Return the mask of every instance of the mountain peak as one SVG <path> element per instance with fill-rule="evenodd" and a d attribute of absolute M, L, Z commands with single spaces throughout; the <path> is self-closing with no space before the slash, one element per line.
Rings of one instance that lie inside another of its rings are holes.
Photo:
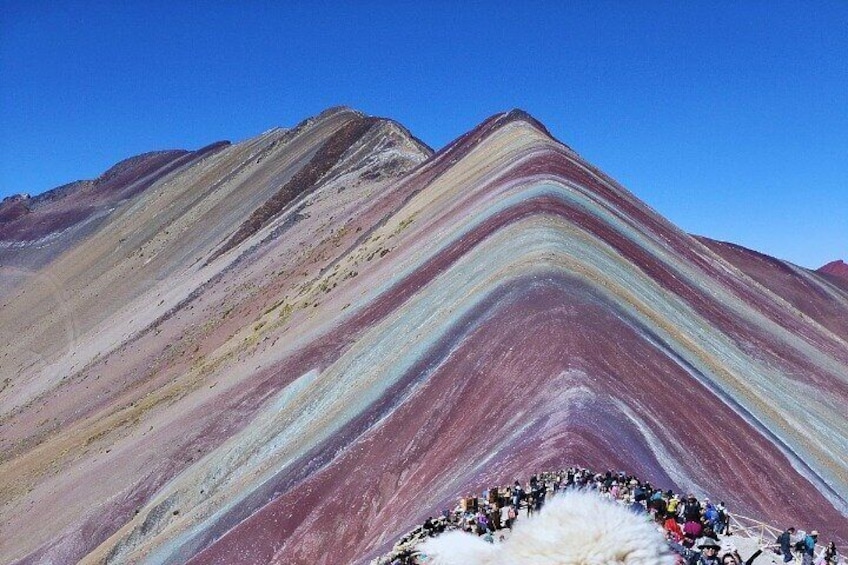
<path fill-rule="evenodd" d="M 523 123 L 542 134 L 545 138 L 555 139 L 544 124 L 523 109 L 513 108 L 513 109 L 495 114 L 486 119 L 471 132 L 476 134 L 482 138 L 500 129 L 516 123 Z"/>
<path fill-rule="evenodd" d="M 831 275 L 848 280 L 848 263 L 846 263 L 842 260 L 834 260 L 819 268 L 817 272 Z"/>
<path fill-rule="evenodd" d="M 525 110 L 518 108 L 514 108 L 500 115 L 504 124 L 515 122 L 524 122 L 539 130 L 547 136 L 553 139 L 553 136 L 544 124 Z"/>

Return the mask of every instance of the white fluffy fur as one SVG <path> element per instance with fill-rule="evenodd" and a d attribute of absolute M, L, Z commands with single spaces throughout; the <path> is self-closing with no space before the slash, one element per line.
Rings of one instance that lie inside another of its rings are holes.
<path fill-rule="evenodd" d="M 418 547 L 430 558 L 426 563 L 437 565 L 481 564 L 498 563 L 502 562 L 496 560 L 499 548 L 484 541 L 481 537 L 456 530 L 428 540 Z"/>
<path fill-rule="evenodd" d="M 649 523 L 644 515 L 640 516 L 591 492 L 569 491 L 550 500 L 541 512 L 529 518 L 519 518 L 510 537 L 503 544 L 491 545 L 474 535 L 454 531 L 426 541 L 418 547 L 429 559 L 426 563 L 431 565 L 673 565 L 675 561 L 668 551 L 666 543 L 656 527 Z"/>

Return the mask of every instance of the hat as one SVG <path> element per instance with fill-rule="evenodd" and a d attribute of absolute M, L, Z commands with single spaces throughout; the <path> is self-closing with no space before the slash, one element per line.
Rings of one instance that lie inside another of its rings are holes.
<path fill-rule="evenodd" d="M 721 549 L 721 547 L 716 540 L 708 537 L 702 537 L 697 544 L 698 549 L 704 549 L 710 547 L 716 548 L 717 549 Z"/>
<path fill-rule="evenodd" d="M 812 537 L 818 536 L 819 534 L 820 533 L 816 530 L 812 530 L 809 535 Z"/>

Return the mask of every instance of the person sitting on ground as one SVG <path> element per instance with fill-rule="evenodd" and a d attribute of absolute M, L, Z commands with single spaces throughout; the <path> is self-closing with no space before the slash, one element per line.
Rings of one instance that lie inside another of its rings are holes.
<path fill-rule="evenodd" d="M 832 540 L 822 552 L 819 557 L 815 562 L 815 565 L 835 565 L 840 562 L 840 558 L 834 542 Z"/>

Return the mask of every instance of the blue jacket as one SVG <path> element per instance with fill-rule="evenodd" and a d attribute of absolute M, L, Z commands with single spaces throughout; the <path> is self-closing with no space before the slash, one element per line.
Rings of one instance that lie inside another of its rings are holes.
<path fill-rule="evenodd" d="M 781 551 L 785 554 L 791 554 L 791 547 L 790 534 L 788 531 L 784 531 L 777 539 L 777 541 L 781 547 Z"/>
<path fill-rule="evenodd" d="M 811 535 L 807 535 L 804 540 L 805 549 L 805 553 L 810 556 L 814 555 L 815 547 L 815 540 Z"/>

